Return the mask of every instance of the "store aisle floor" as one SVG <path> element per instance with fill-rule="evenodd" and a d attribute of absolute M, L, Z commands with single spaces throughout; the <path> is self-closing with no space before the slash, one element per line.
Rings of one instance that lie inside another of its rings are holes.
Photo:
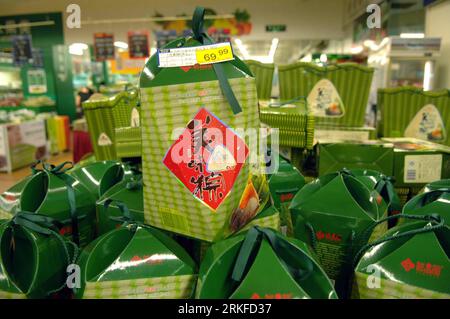
<path fill-rule="evenodd" d="M 0 173 L 0 193 L 3 192 L 26 176 L 30 174 L 30 170 L 29 165 L 25 167 L 17 170 L 11 173 Z M 73 161 L 73 156 L 71 151 L 63 153 L 51 157 L 46 161 L 53 164 L 59 164 L 65 161 Z"/>

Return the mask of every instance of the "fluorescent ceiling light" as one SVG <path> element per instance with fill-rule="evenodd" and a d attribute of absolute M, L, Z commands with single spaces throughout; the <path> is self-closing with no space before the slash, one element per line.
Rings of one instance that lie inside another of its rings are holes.
<path fill-rule="evenodd" d="M 115 41 L 114 44 L 114 46 L 122 49 L 128 49 L 128 44 L 126 42 L 120 41 Z"/>
<path fill-rule="evenodd" d="M 431 61 L 426 61 L 424 68 L 423 88 L 426 92 L 427 91 L 431 89 L 432 73 L 432 65 Z"/>
<path fill-rule="evenodd" d="M 279 40 L 278 38 L 273 38 L 272 41 L 268 56 L 268 60 L 272 62 L 268 62 L 270 63 L 273 63 L 275 54 L 278 46 Z"/>
<path fill-rule="evenodd" d="M 84 50 L 86 50 L 89 48 L 87 44 L 83 43 L 74 43 L 70 45 L 69 46 L 69 53 L 73 55 L 82 55 L 84 54 Z"/>
<path fill-rule="evenodd" d="M 400 36 L 402 38 L 412 38 L 416 39 L 419 38 L 423 38 L 425 37 L 424 33 L 401 33 Z"/>

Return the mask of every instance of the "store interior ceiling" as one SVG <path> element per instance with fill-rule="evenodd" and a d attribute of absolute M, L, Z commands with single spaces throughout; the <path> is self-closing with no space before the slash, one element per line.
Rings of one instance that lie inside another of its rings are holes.
<path fill-rule="evenodd" d="M 79 0 L 75 2 L 80 6 L 82 25 L 80 29 L 64 27 L 65 42 L 69 45 L 76 43 L 92 44 L 94 32 L 114 33 L 115 41 L 127 43 L 127 30 L 153 30 L 158 28 L 157 24 L 150 19 L 157 13 L 169 17 L 183 15 L 190 16 L 194 7 L 198 5 L 214 8 L 218 15 L 230 15 L 237 9 L 247 9 L 251 16 L 252 32 L 235 40 L 236 54 L 242 57 L 280 64 L 296 61 L 314 53 L 324 53 L 345 54 L 352 53 L 354 31 L 351 22 L 354 17 L 362 14 L 361 9 L 366 6 L 360 5 L 358 10 L 352 11 L 355 1 L 345 0 L 279 0 L 275 1 L 261 0 L 230 0 L 223 2 L 212 0 L 129 0 L 125 2 L 120 0 Z M 392 0 L 389 20 L 395 33 L 402 33 L 402 28 L 409 32 L 423 32 L 424 19 L 423 0 Z M 67 6 L 74 2 L 70 0 L 0 0 L 0 15 L 12 15 L 45 12 L 62 12 L 67 16 Z M 266 32 L 267 25 L 284 25 L 287 29 L 282 32 Z M 381 1 L 373 0 L 359 2 L 376 3 Z M 155 41 L 150 44 L 156 47 Z"/>

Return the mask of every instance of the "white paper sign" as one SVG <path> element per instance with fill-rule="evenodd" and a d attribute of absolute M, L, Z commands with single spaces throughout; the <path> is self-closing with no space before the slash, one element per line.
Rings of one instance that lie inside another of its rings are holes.
<path fill-rule="evenodd" d="M 442 179 L 441 178 L 442 160 L 442 154 L 436 154 L 434 155 L 406 155 L 404 161 L 404 183 L 427 183 Z"/>

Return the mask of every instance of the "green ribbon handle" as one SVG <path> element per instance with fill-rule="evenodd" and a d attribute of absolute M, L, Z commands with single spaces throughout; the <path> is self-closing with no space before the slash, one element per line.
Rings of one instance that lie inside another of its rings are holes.
<path fill-rule="evenodd" d="M 280 259 L 283 265 L 296 280 L 304 280 L 312 274 L 314 267 L 313 262 L 306 257 L 299 254 L 291 243 L 275 232 L 269 229 L 254 226 L 248 230 L 247 234 L 241 246 L 232 272 L 231 279 L 237 283 L 241 282 L 253 262 L 253 258 L 252 257 L 260 246 L 262 240 L 267 240 L 276 254 Z"/>
<path fill-rule="evenodd" d="M 109 219 L 113 221 L 121 223 L 121 225 L 125 227 L 129 227 L 132 232 L 135 232 L 138 226 L 145 228 L 149 228 L 150 227 L 146 225 L 135 220 L 131 214 L 130 210 L 126 204 L 120 201 L 109 199 L 104 202 L 104 206 L 105 210 L 109 210 L 108 209 L 113 202 L 117 207 L 118 207 L 122 214 L 122 216 L 114 217 L 116 216 L 110 216 Z"/>
<path fill-rule="evenodd" d="M 134 178 L 130 180 L 130 181 L 126 183 L 126 189 L 131 190 L 135 190 L 142 189 L 143 185 L 143 180 L 141 175 L 139 178 L 135 179 Z"/>
<path fill-rule="evenodd" d="M 218 79 L 222 92 L 226 98 L 234 114 L 242 113 L 242 109 L 229 83 L 222 64 L 223 62 L 213 63 L 212 65 Z M 215 43 L 208 34 L 204 32 L 203 28 L 204 20 L 205 9 L 202 7 L 196 7 L 193 15 L 192 24 L 193 24 L 192 29 L 195 39 L 201 43 L 206 45 Z"/>
<path fill-rule="evenodd" d="M 402 218 L 421 221 L 426 221 L 431 223 L 433 225 L 424 227 L 420 229 L 415 229 L 398 234 L 399 235 L 394 235 L 383 238 L 381 238 L 370 243 L 366 243 L 359 251 L 354 254 L 353 265 L 353 269 L 354 269 L 362 256 L 367 250 L 382 243 L 400 238 L 428 232 L 437 230 L 445 227 L 445 220 L 441 216 L 437 214 L 427 215 L 418 215 L 398 214 L 396 215 L 392 215 L 380 220 L 367 228 L 360 236 L 360 242 L 368 239 L 368 235 L 372 232 L 374 228 L 380 224 L 388 221 L 394 219 Z"/>
<path fill-rule="evenodd" d="M 66 174 L 69 169 L 73 168 L 73 163 L 69 161 L 64 162 L 58 165 L 49 164 L 42 161 L 36 161 L 31 167 L 32 173 L 35 174 L 44 171 L 55 176 L 59 178 L 66 184 L 67 190 L 68 201 L 69 205 L 71 222 L 72 230 L 72 238 L 75 243 L 79 246 L 79 232 L 78 215 L 76 205 L 76 199 L 75 190 L 73 189 L 72 182 L 73 182 L 72 177 Z M 38 169 L 37 166 L 38 164 L 42 164 L 43 169 Z"/>
<path fill-rule="evenodd" d="M 394 183 L 394 179 L 391 177 L 384 175 L 382 175 L 380 180 L 376 183 L 375 188 L 375 189 L 381 196 L 384 192 L 385 193 L 387 197 L 389 206 L 389 211 L 394 214 L 397 214 L 401 212 L 401 206 L 399 198 L 395 191 L 393 183 Z"/>

